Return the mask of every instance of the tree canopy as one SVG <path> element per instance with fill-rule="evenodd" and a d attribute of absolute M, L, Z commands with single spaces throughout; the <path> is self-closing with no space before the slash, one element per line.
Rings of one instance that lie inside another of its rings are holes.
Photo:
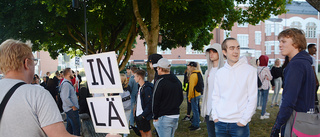
<path fill-rule="evenodd" d="M 269 18 L 271 14 L 278 15 L 286 12 L 285 5 L 291 1 L 283 0 L 226 0 L 222 1 L 218 0 L 175 0 L 173 1 L 161 0 L 87 0 L 85 5 L 82 0 L 79 4 L 79 9 L 72 8 L 72 0 L 0 0 L 0 7 L 0 41 L 10 38 L 25 40 L 30 39 L 34 43 L 33 50 L 44 50 L 49 51 L 51 57 L 54 59 L 61 53 L 71 53 L 80 56 L 85 53 L 84 12 L 84 4 L 87 9 L 88 50 L 89 54 L 94 54 L 109 51 L 115 51 L 118 55 L 118 61 L 120 69 L 124 68 L 130 57 L 135 38 L 139 35 L 146 39 L 149 51 L 149 55 L 156 52 L 157 44 L 163 49 L 172 49 L 180 46 L 184 47 L 191 44 L 193 49 L 197 50 L 202 49 L 204 45 L 208 45 L 213 37 L 212 30 L 218 26 L 223 29 L 230 30 L 235 22 L 242 23 L 247 22 L 251 24 L 255 24 Z M 146 34 L 150 35 L 150 39 L 146 36 Z"/>

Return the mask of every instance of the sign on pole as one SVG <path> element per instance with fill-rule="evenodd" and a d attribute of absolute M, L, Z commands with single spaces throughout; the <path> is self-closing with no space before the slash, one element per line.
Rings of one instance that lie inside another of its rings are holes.
<path fill-rule="evenodd" d="M 80 57 L 77 57 L 76 55 L 75 60 L 75 64 L 76 66 L 80 66 Z"/>
<path fill-rule="evenodd" d="M 116 58 L 115 52 L 114 51 L 112 52 L 103 53 L 85 56 L 82 58 L 87 80 L 87 83 L 91 93 L 122 93 L 123 91 L 121 82 L 120 75 Z"/>
<path fill-rule="evenodd" d="M 104 98 L 106 97 L 87 98 L 87 100 L 93 124 L 96 132 L 99 133 L 119 133 L 130 134 L 124 110 L 122 103 L 122 100 L 120 96 L 111 96 Z"/>

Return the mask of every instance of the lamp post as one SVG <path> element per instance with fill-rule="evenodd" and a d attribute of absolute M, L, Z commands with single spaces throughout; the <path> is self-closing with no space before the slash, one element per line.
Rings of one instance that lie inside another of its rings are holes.
<path fill-rule="evenodd" d="M 276 30 L 275 23 L 278 22 L 282 22 L 283 19 L 279 18 L 269 18 L 268 21 L 270 21 L 274 23 L 274 60 L 275 58 L 275 49 L 276 43 L 275 45 L 276 41 L 276 35 L 275 37 L 276 33 L 275 28 Z"/>
<path fill-rule="evenodd" d="M 84 11 L 84 16 L 85 30 L 85 39 L 86 51 L 86 55 L 88 55 L 88 47 L 87 42 L 88 44 L 87 35 L 87 24 L 86 9 L 86 0 L 83 0 L 82 5 L 83 3 Z M 76 9 L 79 9 L 79 2 L 81 1 L 77 0 L 72 0 L 72 7 Z"/>

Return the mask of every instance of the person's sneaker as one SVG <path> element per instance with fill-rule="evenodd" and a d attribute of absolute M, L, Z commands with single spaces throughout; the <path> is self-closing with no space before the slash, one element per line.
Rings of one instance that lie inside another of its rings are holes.
<path fill-rule="evenodd" d="M 264 116 L 260 116 L 260 119 L 262 119 L 260 120 L 267 119 L 270 117 L 266 115 L 262 115 Z"/>
<path fill-rule="evenodd" d="M 196 131 L 202 129 L 199 127 L 194 127 L 189 129 L 191 130 L 189 131 Z"/>
<path fill-rule="evenodd" d="M 262 107 L 260 106 L 257 107 L 258 110 L 262 110 Z"/>
<path fill-rule="evenodd" d="M 270 113 L 267 112 L 266 111 L 264 115 L 269 116 L 270 116 Z"/>
<path fill-rule="evenodd" d="M 182 120 L 183 121 L 189 121 L 190 119 L 190 117 L 189 116 L 185 116 Z"/>

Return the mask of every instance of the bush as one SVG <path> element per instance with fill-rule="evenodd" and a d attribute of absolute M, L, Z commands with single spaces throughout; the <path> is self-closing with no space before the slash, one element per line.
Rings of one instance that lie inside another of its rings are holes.
<path fill-rule="evenodd" d="M 176 75 L 184 75 L 185 71 L 187 68 L 188 67 L 184 65 L 180 65 L 178 66 L 171 66 L 171 72 Z M 147 71 L 147 66 L 145 65 L 139 64 L 135 66 L 137 66 L 137 67 L 146 71 Z M 206 72 L 207 66 L 201 66 L 201 69 L 204 75 L 205 70 Z M 122 72 L 126 71 L 124 70 L 122 71 L 120 72 Z"/>

